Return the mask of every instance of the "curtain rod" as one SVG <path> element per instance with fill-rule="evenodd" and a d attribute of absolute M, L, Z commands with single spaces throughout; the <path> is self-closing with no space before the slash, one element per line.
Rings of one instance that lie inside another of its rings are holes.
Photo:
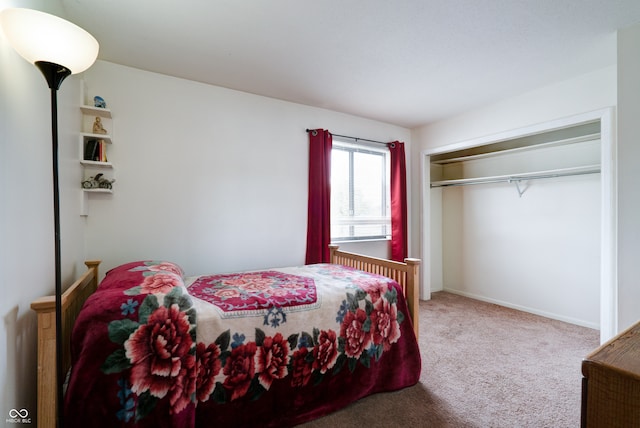
<path fill-rule="evenodd" d="M 387 146 L 388 144 L 392 144 L 392 147 L 394 147 L 393 143 L 388 143 L 367 139 L 357 137 L 353 137 L 344 135 L 335 134 L 331 133 L 332 136 L 340 137 L 345 138 L 351 139 L 357 142 L 359 141 L 363 141 L 372 143 L 381 144 Z M 316 132 L 315 130 L 307 129 L 306 128 L 306 132 Z"/>

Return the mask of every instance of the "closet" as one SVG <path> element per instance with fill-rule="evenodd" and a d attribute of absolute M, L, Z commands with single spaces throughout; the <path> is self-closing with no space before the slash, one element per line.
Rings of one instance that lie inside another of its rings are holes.
<path fill-rule="evenodd" d="M 602 120 L 597 119 L 542 130 L 515 132 L 508 138 L 488 138 L 481 144 L 460 144 L 425 154 L 423 168 L 426 228 L 429 234 L 423 249 L 428 258 L 430 270 L 427 282 L 431 291 L 443 290 L 569 322 L 599 329 L 601 318 L 603 220 L 608 221 L 609 214 L 603 209 L 603 158 Z M 605 171 L 611 169 L 606 160 Z"/>
<path fill-rule="evenodd" d="M 600 173 L 600 131 L 599 123 L 591 123 L 570 128 L 534 135 L 433 156 L 431 160 L 431 188 L 507 182 L 515 184 L 519 197 L 525 192 L 520 183 L 533 180 L 596 173 Z"/>

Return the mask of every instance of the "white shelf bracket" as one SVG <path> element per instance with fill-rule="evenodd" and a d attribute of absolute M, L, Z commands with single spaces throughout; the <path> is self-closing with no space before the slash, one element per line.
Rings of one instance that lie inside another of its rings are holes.
<path fill-rule="evenodd" d="M 80 216 L 84 216 L 84 217 L 88 216 L 88 193 L 81 190 L 80 192 L 81 194 L 80 212 Z"/>

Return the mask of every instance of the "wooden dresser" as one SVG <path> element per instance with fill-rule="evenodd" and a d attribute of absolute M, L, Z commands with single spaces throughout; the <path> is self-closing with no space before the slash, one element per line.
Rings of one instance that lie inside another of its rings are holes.
<path fill-rule="evenodd" d="M 640 427 L 640 321 L 597 349 L 585 358 L 582 363 L 582 371 L 583 375 L 581 425 L 584 428 L 604 427 L 609 428 L 622 427 L 620 428 Z"/>

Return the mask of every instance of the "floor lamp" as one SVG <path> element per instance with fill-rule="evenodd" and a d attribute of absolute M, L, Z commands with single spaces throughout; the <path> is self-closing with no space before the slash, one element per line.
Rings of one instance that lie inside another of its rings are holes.
<path fill-rule="evenodd" d="M 63 80 L 71 74 L 79 73 L 90 67 L 96 60 L 99 46 L 95 38 L 78 26 L 56 16 L 30 9 L 11 8 L 0 11 L 0 25 L 10 45 L 24 58 L 35 65 L 43 74 L 50 89 L 51 98 L 52 151 L 54 223 L 56 320 L 57 414 L 57 426 L 63 428 L 63 387 L 64 377 L 62 361 L 62 324 L 61 299 L 62 293 L 60 235 L 59 189 L 58 180 L 58 140 L 57 117 L 57 92 Z"/>

